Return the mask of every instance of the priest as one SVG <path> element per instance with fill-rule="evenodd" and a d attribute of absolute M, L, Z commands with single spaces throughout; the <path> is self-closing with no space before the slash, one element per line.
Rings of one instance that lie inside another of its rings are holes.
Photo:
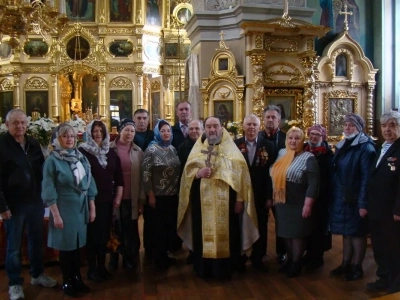
<path fill-rule="evenodd" d="M 241 267 L 241 255 L 251 249 L 251 245 L 258 239 L 257 220 L 253 197 L 253 192 L 249 172 L 245 159 L 217 118 L 209 117 L 205 122 L 205 134 L 197 140 L 189 156 L 182 175 L 180 191 L 180 199 L 178 213 L 178 234 L 193 253 L 193 267 L 198 276 L 205 278 L 210 277 L 221 279 L 228 279 L 234 271 Z"/>

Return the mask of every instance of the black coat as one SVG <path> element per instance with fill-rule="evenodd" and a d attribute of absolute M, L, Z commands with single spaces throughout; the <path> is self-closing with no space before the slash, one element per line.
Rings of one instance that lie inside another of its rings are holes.
<path fill-rule="evenodd" d="M 367 193 L 368 211 L 369 218 L 372 220 L 384 221 L 393 220 L 393 215 L 400 216 L 400 139 L 399 137 L 383 156 L 378 165 L 376 166 L 381 150 L 379 150 L 371 167 Z"/>
<path fill-rule="evenodd" d="M 171 143 L 175 148 L 176 149 L 178 149 L 180 145 L 184 143 L 185 139 L 185 138 L 180 127 L 180 123 L 178 122 L 173 126 L 171 127 L 173 135 L 173 139 Z"/>
<path fill-rule="evenodd" d="M 41 184 L 43 176 L 42 171 L 44 160 L 43 154 L 39 143 L 34 139 L 25 135 L 26 141 L 25 151 L 21 146 L 8 132 L 0 138 L 0 212 L 4 212 L 22 203 L 31 203 L 42 202 L 41 195 Z"/>
<path fill-rule="evenodd" d="M 274 148 L 273 156 L 274 158 L 273 163 L 278 156 L 278 153 L 281 148 L 282 149 L 286 148 L 285 141 L 286 143 L 286 133 L 280 130 L 278 130 L 274 135 L 269 137 L 264 130 L 259 132 L 259 137 L 263 138 L 269 141 L 273 144 Z"/>
<path fill-rule="evenodd" d="M 183 170 L 187 161 L 189 155 L 193 147 L 196 142 L 189 138 L 189 135 L 185 140 L 177 149 L 178 154 L 181 164 L 181 172 L 183 172 Z"/>
<path fill-rule="evenodd" d="M 143 144 L 141 145 L 139 144 L 137 136 L 138 134 L 138 132 L 136 132 L 134 139 L 134 143 L 139 146 L 142 150 L 144 153 L 147 148 L 150 142 L 154 140 L 154 131 L 152 130 L 146 130 L 146 133 Z"/>
<path fill-rule="evenodd" d="M 275 160 L 274 153 L 274 145 L 270 142 L 258 136 L 257 142 L 256 151 L 253 161 L 249 162 L 247 150 L 245 142 L 245 137 L 238 139 L 234 141 L 243 154 L 249 169 L 254 195 L 256 206 L 260 206 L 264 207 L 266 200 L 272 199 L 272 181 L 269 172 L 271 166 Z M 268 159 L 264 164 L 261 160 L 260 153 L 265 150 L 268 154 Z"/>

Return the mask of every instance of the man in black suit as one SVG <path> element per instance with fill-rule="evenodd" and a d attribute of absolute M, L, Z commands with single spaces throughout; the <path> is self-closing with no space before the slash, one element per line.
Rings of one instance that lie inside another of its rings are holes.
<path fill-rule="evenodd" d="M 188 127 L 188 125 L 192 117 L 191 105 L 188 101 L 184 101 L 177 104 L 176 109 L 176 114 L 178 117 L 178 122 L 173 126 L 172 127 L 173 139 L 171 144 L 177 149 L 184 142 L 186 137 L 187 137 L 189 132 Z"/>
<path fill-rule="evenodd" d="M 263 118 L 264 122 L 264 131 L 259 131 L 259 136 L 271 142 L 274 146 L 274 152 L 273 154 L 274 160 L 277 158 L 279 150 L 285 148 L 286 133 L 282 132 L 279 127 L 281 119 L 281 111 L 278 106 L 273 105 L 269 105 L 264 108 Z M 276 236 L 276 247 L 277 261 L 281 264 L 285 261 L 286 257 L 286 249 L 284 239 L 280 237 Z M 275 210 L 276 209 L 272 208 L 273 213 L 275 217 Z"/>
<path fill-rule="evenodd" d="M 203 125 L 202 121 L 198 120 L 191 120 L 188 125 L 188 129 L 189 133 L 184 142 L 179 146 L 177 150 L 178 154 L 181 164 L 181 171 L 183 172 L 184 167 L 186 163 L 188 157 L 192 149 L 198 138 L 199 138 L 203 131 Z"/>
<path fill-rule="evenodd" d="M 144 109 L 138 109 L 134 112 L 133 119 L 136 125 L 136 131 L 134 139 L 134 143 L 139 146 L 142 150 L 144 152 L 148 146 L 150 142 L 154 139 L 154 134 L 153 130 L 148 129 L 149 115 L 148 111 Z"/>
<path fill-rule="evenodd" d="M 243 123 L 244 137 L 234 141 L 242 153 L 246 161 L 249 168 L 254 196 L 258 222 L 258 228 L 260 236 L 258 240 L 253 245 L 253 251 L 251 256 L 252 266 L 257 269 L 263 271 L 268 271 L 267 267 L 263 264 L 262 260 L 267 251 L 267 231 L 268 211 L 272 204 L 272 182 L 269 173 L 269 169 L 274 160 L 273 154 L 274 147 L 272 143 L 262 138 L 257 136 L 260 126 L 260 120 L 255 114 L 250 114 L 245 118 Z"/>
<path fill-rule="evenodd" d="M 376 274 L 380 278 L 374 282 L 366 284 L 369 290 L 387 290 L 389 294 L 392 293 L 400 292 L 400 113 L 392 111 L 382 115 L 380 119 L 382 134 L 385 140 L 373 163 L 367 191 L 368 210 L 371 238 L 375 260 L 378 266 Z"/>

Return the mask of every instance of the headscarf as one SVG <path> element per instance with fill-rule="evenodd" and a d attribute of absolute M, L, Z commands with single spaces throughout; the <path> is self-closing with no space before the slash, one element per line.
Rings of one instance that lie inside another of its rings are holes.
<path fill-rule="evenodd" d="M 123 128 L 126 128 L 124 127 L 131 125 L 129 126 L 133 126 L 136 130 L 136 125 L 134 121 L 131 119 L 127 118 L 125 119 L 119 124 L 118 133 L 120 134 Z"/>
<path fill-rule="evenodd" d="M 285 143 L 287 152 L 278 160 L 273 164 L 271 171 L 271 175 L 273 183 L 273 196 L 274 204 L 279 203 L 285 203 L 286 197 L 286 185 L 287 171 L 289 167 L 294 159 L 295 155 L 303 151 L 303 145 L 305 138 L 303 131 L 297 127 L 293 127 L 288 130 Z M 293 150 L 288 146 L 288 138 L 292 132 L 300 133 L 300 137 L 301 141 L 297 149 Z"/>
<path fill-rule="evenodd" d="M 359 132 L 363 132 L 363 131 L 365 127 L 365 122 L 363 118 L 359 115 L 354 113 L 350 113 L 344 116 L 344 122 L 349 122 L 353 123 Z"/>
<path fill-rule="evenodd" d="M 88 124 L 86 130 L 86 142 L 79 145 L 89 153 L 93 155 L 97 158 L 100 165 L 105 169 L 107 165 L 107 158 L 106 154 L 109 152 L 110 140 L 110 136 L 105 126 L 104 125 L 105 132 L 103 133 L 104 137 L 102 141 L 100 146 L 95 142 L 92 135 L 93 123 L 96 122 L 95 126 L 98 126 L 98 122 L 102 122 L 98 120 L 94 120 Z"/>
<path fill-rule="evenodd" d="M 160 119 L 154 128 L 154 140 L 150 142 L 149 146 L 155 144 L 156 144 L 162 147 L 166 147 L 170 146 L 173 138 L 173 135 L 171 126 L 166 120 Z M 169 141 L 166 141 L 162 140 L 160 132 L 160 130 L 163 125 L 168 125 L 171 130 L 171 135 Z"/>
<path fill-rule="evenodd" d="M 318 124 L 312 126 L 308 129 L 307 134 L 309 137 L 311 132 L 312 131 L 314 130 L 319 132 L 322 136 L 322 141 L 325 141 L 326 139 L 326 130 L 322 125 Z"/>
<path fill-rule="evenodd" d="M 90 174 L 90 165 L 91 164 L 87 163 L 89 170 L 87 173 L 81 162 L 81 160 L 86 160 L 82 153 L 76 148 L 77 142 L 75 136 L 75 146 L 71 149 L 67 149 L 63 143 L 59 134 L 60 132 L 65 130 L 73 132 L 75 134 L 74 128 L 70 125 L 66 123 L 62 123 L 62 124 L 58 126 L 55 132 L 55 138 L 52 143 L 53 147 L 52 155 L 58 159 L 61 160 L 67 161 L 74 176 L 76 180 L 76 184 L 79 185 L 82 180 L 86 175 L 86 174 Z M 90 184 L 90 177 L 89 175 L 88 185 L 81 191 L 87 191 Z"/>

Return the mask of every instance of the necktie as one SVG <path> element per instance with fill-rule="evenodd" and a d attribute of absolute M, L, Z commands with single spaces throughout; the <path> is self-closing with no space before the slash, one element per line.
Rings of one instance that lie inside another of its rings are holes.
<path fill-rule="evenodd" d="M 188 130 L 187 125 L 182 125 L 181 128 L 183 134 L 185 138 L 186 138 L 188 134 Z"/>

